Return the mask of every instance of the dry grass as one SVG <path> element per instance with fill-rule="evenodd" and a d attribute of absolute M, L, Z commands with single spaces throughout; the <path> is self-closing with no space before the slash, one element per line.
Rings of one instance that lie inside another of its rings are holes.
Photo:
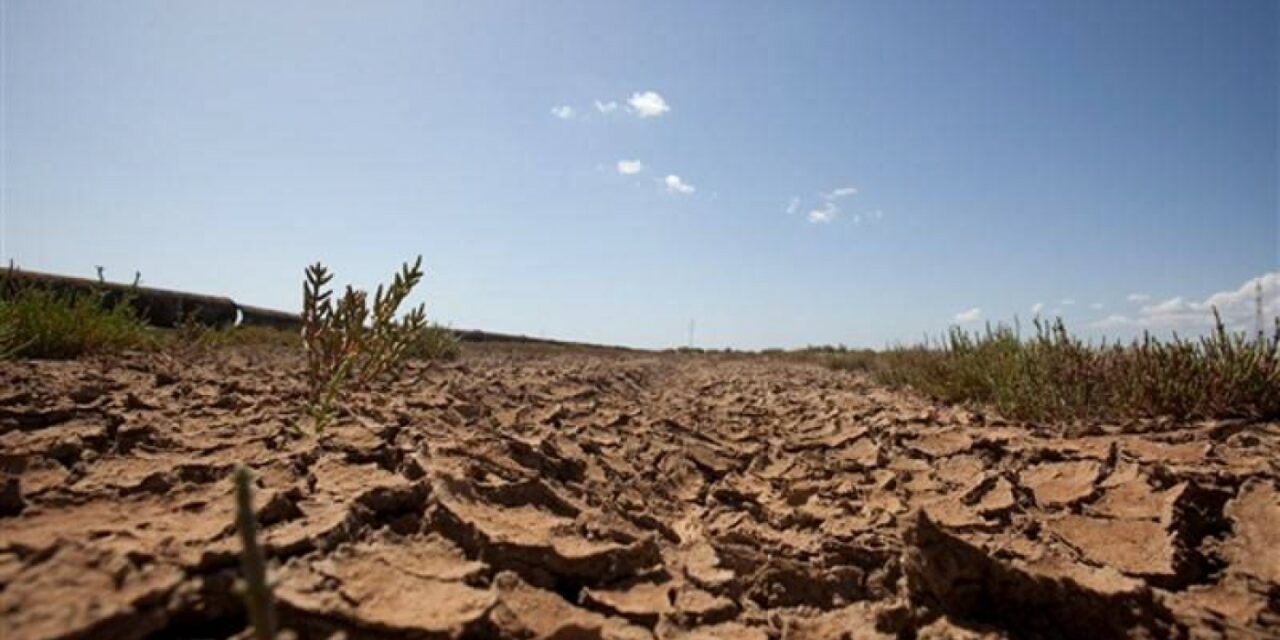
<path fill-rule="evenodd" d="M 893 387 L 908 386 L 942 401 L 991 405 L 1010 418 L 1036 420 L 1144 418 L 1155 417 L 1274 419 L 1280 417 L 1280 321 L 1278 317 L 1272 336 L 1228 332 L 1219 320 L 1213 333 L 1195 340 L 1176 337 L 1163 341 L 1149 335 L 1130 343 L 1092 344 L 1071 335 L 1061 321 L 1035 324 L 1036 332 L 1030 339 L 1020 340 L 1008 326 L 972 333 L 954 328 L 938 345 L 891 349 L 883 352 L 808 352 L 832 367 L 869 371 L 878 381 Z"/>

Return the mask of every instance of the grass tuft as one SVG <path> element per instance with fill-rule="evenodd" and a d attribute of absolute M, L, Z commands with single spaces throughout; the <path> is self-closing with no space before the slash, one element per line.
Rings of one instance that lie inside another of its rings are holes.
<path fill-rule="evenodd" d="M 0 356 L 28 358 L 63 359 L 89 354 L 153 346 L 157 339 L 155 331 L 138 318 L 128 300 L 119 300 L 109 304 L 97 293 L 62 293 L 39 287 L 21 287 L 5 291 L 0 297 Z"/>
<path fill-rule="evenodd" d="M 298 332 L 266 326 L 211 327 L 197 321 L 193 318 L 188 318 L 166 333 L 169 345 L 179 352 L 191 355 L 206 353 L 224 348 L 236 347 L 299 349 L 303 346 Z"/>
<path fill-rule="evenodd" d="M 446 327 L 433 324 L 424 327 L 414 336 L 406 348 L 404 354 L 405 358 L 424 360 L 451 360 L 457 358 L 461 352 L 461 342 L 456 332 Z"/>
<path fill-rule="evenodd" d="M 1061 321 L 1035 323 L 1035 336 L 1021 341 L 1013 330 L 1003 325 L 972 333 L 954 327 L 938 345 L 895 348 L 882 352 L 852 351 L 805 352 L 833 367 L 866 371 L 879 381 L 892 387 L 910 387 L 944 402 L 988 404 L 1009 418 L 1029 420 L 1101 419 L 1170 417 L 1179 419 L 1240 417 L 1258 419 L 1280 419 L 1280 317 L 1271 336 L 1227 331 L 1215 311 L 1216 327 L 1210 334 L 1200 338 L 1160 340 L 1148 334 L 1130 343 L 1092 344 L 1071 335 Z"/>

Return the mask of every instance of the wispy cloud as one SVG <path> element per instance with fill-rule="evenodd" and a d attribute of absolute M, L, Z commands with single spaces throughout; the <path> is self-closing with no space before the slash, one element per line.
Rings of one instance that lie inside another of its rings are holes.
<path fill-rule="evenodd" d="M 1075 300 L 1071 298 L 1063 298 L 1058 302 L 1063 306 L 1072 306 L 1076 304 Z"/>
<path fill-rule="evenodd" d="M 1179 296 L 1142 306 L 1136 314 L 1125 315 L 1116 314 L 1092 323 L 1091 327 L 1100 329 L 1133 328 L 1157 330 L 1196 331 L 1211 328 L 1214 322 L 1213 311 L 1217 310 L 1225 326 L 1234 331 L 1253 329 L 1258 310 L 1258 299 L 1261 295 L 1261 310 L 1265 323 L 1280 315 L 1280 271 L 1263 274 L 1248 280 L 1235 289 L 1217 292 L 1199 301 Z M 1129 299 L 1135 302 L 1150 300 L 1148 295 L 1137 301 L 1132 294 Z"/>
<path fill-rule="evenodd" d="M 655 91 L 651 91 L 635 92 L 626 101 L 626 111 L 640 118 L 654 118 L 669 112 L 671 108 L 662 95 Z M 592 101 L 592 108 L 600 114 L 609 114 L 619 111 L 622 105 L 616 100 L 603 100 L 597 99 Z M 550 112 L 554 117 L 565 120 L 575 119 L 580 115 L 572 105 L 558 105 L 551 108 Z M 590 118 L 589 114 L 583 118 Z"/>
<path fill-rule="evenodd" d="M 962 324 L 975 322 L 981 318 L 982 310 L 980 307 L 975 307 L 955 314 L 954 321 Z"/>
<path fill-rule="evenodd" d="M 1179 312 L 1189 310 L 1192 306 L 1183 297 L 1178 296 L 1158 303 L 1142 307 L 1141 313 L 1148 315 L 1160 315 Z"/>
<path fill-rule="evenodd" d="M 876 209 L 878 210 L 873 210 L 854 214 L 850 217 L 854 224 L 862 224 L 864 221 L 870 223 L 882 219 L 884 215 L 882 210 Z"/>
<path fill-rule="evenodd" d="M 1122 328 L 1130 326 L 1131 321 L 1127 316 L 1113 314 L 1101 320 L 1092 323 L 1088 326 L 1098 329 L 1111 329 Z"/>
<path fill-rule="evenodd" d="M 663 181 L 666 191 L 670 193 L 681 194 L 692 194 L 696 189 L 691 185 L 685 182 L 677 175 L 667 175 Z"/>
<path fill-rule="evenodd" d="M 1095 302 L 1089 305 L 1091 310 L 1101 310 L 1104 308 L 1104 304 L 1100 302 Z"/>
<path fill-rule="evenodd" d="M 639 160 L 619 160 L 616 164 L 617 173 L 624 175 L 634 175 L 644 171 L 644 164 Z"/>
<path fill-rule="evenodd" d="M 823 199 L 831 201 L 854 195 L 858 193 L 858 189 L 854 187 L 840 187 L 828 192 L 821 194 Z"/>
<path fill-rule="evenodd" d="M 826 224 L 832 222 L 840 213 L 839 209 L 833 204 L 829 202 L 817 209 L 810 210 L 806 216 L 809 223 L 814 224 Z"/>
<path fill-rule="evenodd" d="M 1151 295 L 1144 293 L 1132 293 L 1127 296 L 1127 301 L 1134 303 L 1143 303 L 1151 300 Z"/>
<path fill-rule="evenodd" d="M 670 111 L 670 107 L 662 96 L 654 91 L 635 92 L 627 101 L 630 110 L 642 118 L 650 118 L 660 116 Z"/>
<path fill-rule="evenodd" d="M 1045 304 L 1042 302 L 1035 302 L 1031 307 L 1031 313 L 1037 315 L 1041 313 L 1045 307 Z"/>
<path fill-rule="evenodd" d="M 858 188 L 854 187 L 837 187 L 827 191 L 819 192 L 814 206 L 806 212 L 805 219 L 811 224 L 828 224 L 845 217 L 852 224 L 858 225 L 884 219 L 884 211 L 880 209 L 874 209 L 846 212 L 838 201 L 844 198 L 856 195 Z M 794 196 L 787 204 L 787 215 L 793 215 L 803 210 L 803 200 L 798 196 Z"/>
<path fill-rule="evenodd" d="M 886 215 L 882 209 L 870 209 L 859 211 L 847 211 L 839 201 L 859 193 L 857 187 L 846 186 L 835 188 L 829 191 L 818 192 L 814 205 L 808 209 L 805 218 L 810 224 L 827 224 L 843 218 L 853 225 L 858 225 L 875 222 L 883 219 Z M 791 198 L 786 208 L 787 214 L 795 214 L 805 210 L 801 196 L 796 196 Z"/>

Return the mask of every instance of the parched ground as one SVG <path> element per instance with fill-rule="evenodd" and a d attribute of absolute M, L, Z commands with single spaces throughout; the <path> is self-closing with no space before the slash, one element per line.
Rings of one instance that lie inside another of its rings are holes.
<path fill-rule="evenodd" d="M 0 363 L 0 638 L 227 638 L 242 632 L 245 618 L 233 587 L 237 571 L 230 475 L 238 464 L 254 469 L 264 545 L 274 560 L 281 620 L 303 638 L 423 638 L 450 637 L 541 638 L 1212 637 L 1280 637 L 1280 424 L 1016 425 L 884 390 L 855 375 L 775 359 L 485 348 L 451 364 L 411 364 L 399 377 L 353 399 L 352 412 L 317 438 L 285 435 L 301 404 L 300 361 L 290 354 L 234 351 L 180 361 L 156 354 L 67 362 Z"/>

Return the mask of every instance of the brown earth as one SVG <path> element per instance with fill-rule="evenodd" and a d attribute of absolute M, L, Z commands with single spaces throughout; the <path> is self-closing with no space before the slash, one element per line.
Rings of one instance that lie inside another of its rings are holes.
<path fill-rule="evenodd" d="M 256 504 L 283 622 L 304 638 L 438 638 L 629 638 L 1278 637 L 1280 628 L 1280 424 L 1019 425 L 877 388 L 858 375 L 763 358 L 519 350 L 486 347 L 452 364 L 409 364 L 399 377 L 351 399 L 351 412 L 317 438 L 286 435 L 302 401 L 300 362 L 294 354 L 233 351 L 179 362 L 159 354 L 67 362 L 0 363 L 0 638 L 227 638 L 243 632 L 244 614 L 233 587 L 237 571 L 230 474 L 247 463 L 258 477 Z"/>

